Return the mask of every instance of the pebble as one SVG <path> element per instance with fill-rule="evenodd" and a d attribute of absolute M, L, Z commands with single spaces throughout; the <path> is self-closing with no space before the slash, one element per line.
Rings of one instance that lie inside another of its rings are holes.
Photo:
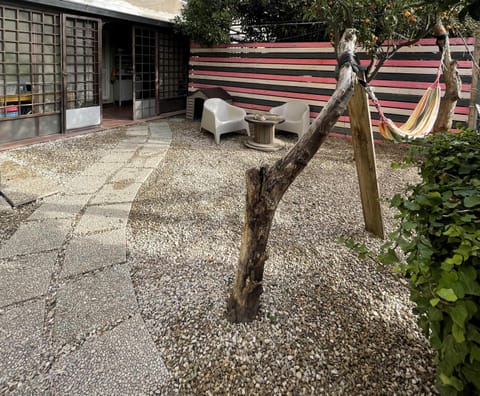
<path fill-rule="evenodd" d="M 287 151 L 268 153 L 245 148 L 243 134 L 223 134 L 220 145 L 216 145 L 211 134 L 199 131 L 199 122 L 169 121 L 174 138 L 165 160 L 142 186 L 132 207 L 127 232 L 128 261 L 141 313 L 170 374 L 168 381 L 153 392 L 160 394 L 243 394 L 307 395 L 314 394 L 353 395 L 391 394 L 406 395 L 435 395 L 433 353 L 415 323 L 406 283 L 386 270 L 378 271 L 374 263 L 360 260 L 337 241 L 340 236 L 353 237 L 363 243 L 379 246 L 380 242 L 365 232 L 351 142 L 330 137 L 287 191 L 279 205 L 272 226 L 268 248 L 269 258 L 265 266 L 265 288 L 257 321 L 245 324 L 230 324 L 224 316 L 227 297 L 234 277 L 240 244 L 245 198 L 245 173 L 247 169 L 279 160 Z M 108 152 L 123 135 L 119 131 L 40 144 L 0 153 L 0 160 L 8 158 L 33 167 L 41 174 L 61 184 Z M 399 147 L 386 144 L 376 148 L 377 169 L 382 197 L 389 197 L 417 179 L 416 170 L 392 170 L 389 164 L 401 156 Z M 0 245 L 30 214 L 37 204 L 30 204 L 9 215 L 0 214 Z M 392 230 L 394 213 L 385 201 L 383 207 L 387 231 Z M 280 133 L 278 137 L 290 148 L 296 143 L 296 136 Z M 0 393 L 6 388 L 0 383 Z"/>

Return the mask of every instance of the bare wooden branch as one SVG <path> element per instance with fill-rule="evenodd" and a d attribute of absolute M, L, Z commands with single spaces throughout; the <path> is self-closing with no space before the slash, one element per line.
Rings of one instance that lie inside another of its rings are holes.
<path fill-rule="evenodd" d="M 390 46 L 391 40 L 389 42 L 387 50 L 384 55 L 374 58 L 367 68 L 367 73 L 366 81 L 369 82 L 373 80 L 376 76 L 380 69 L 384 66 L 385 62 L 392 58 L 398 51 L 400 49 L 407 46 L 410 46 L 416 43 L 421 39 L 426 37 L 430 32 L 434 24 L 432 20 L 429 17 L 425 22 L 424 26 L 418 30 L 416 35 L 410 39 L 396 42 L 394 46 Z"/>

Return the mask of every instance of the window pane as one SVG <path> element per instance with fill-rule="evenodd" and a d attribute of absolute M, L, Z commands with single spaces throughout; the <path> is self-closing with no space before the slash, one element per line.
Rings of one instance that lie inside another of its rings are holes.
<path fill-rule="evenodd" d="M 60 111 L 61 92 L 58 73 L 60 69 L 60 20 L 58 14 L 37 12 L 11 7 L 13 8 L 0 8 L 0 28 L 5 28 L 0 31 L 0 97 L 3 93 L 10 94 L 7 104 L 19 106 L 20 111 L 19 117 L 46 111 Z"/>

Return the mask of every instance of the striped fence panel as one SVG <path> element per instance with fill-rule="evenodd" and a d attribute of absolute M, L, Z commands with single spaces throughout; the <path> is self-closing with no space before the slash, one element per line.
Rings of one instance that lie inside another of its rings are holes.
<path fill-rule="evenodd" d="M 336 59 L 330 43 L 320 42 L 306 42 L 304 43 L 261 43 L 239 44 L 204 48 L 192 45 L 191 50 L 189 77 L 189 90 L 194 91 L 199 88 L 222 87 L 233 97 L 233 104 L 251 111 L 266 111 L 291 99 L 304 99 L 310 104 L 312 118 L 317 116 L 334 91 L 336 82 L 335 75 Z M 440 60 L 440 54 L 434 39 L 424 39 L 411 48 L 402 48 L 392 59 L 388 60 L 375 79 L 371 83 L 386 115 L 397 123 L 404 123 L 426 89 L 435 79 Z M 468 118 L 472 77 L 472 57 L 475 39 L 450 39 L 452 58 L 458 61 L 460 75 L 463 83 L 461 97 L 455 111 L 454 124 L 458 122 L 466 123 Z M 350 134 L 348 114 L 343 114 L 336 125 L 334 132 L 345 134 Z M 376 132 L 379 118 L 375 108 L 371 105 L 372 123 Z M 361 64 L 367 64 L 365 58 Z M 359 52 L 360 60 L 363 54 Z"/>

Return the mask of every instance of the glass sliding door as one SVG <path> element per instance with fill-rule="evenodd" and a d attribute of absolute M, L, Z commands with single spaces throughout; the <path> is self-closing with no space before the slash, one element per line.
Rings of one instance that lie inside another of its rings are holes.
<path fill-rule="evenodd" d="M 156 62 L 157 56 L 157 37 L 156 30 L 142 27 L 134 27 L 133 41 L 134 75 L 134 119 L 139 119 L 151 117 L 157 115 L 157 100 L 156 96 L 157 92 L 157 66 Z"/>
<path fill-rule="evenodd" d="M 101 20 L 95 19 L 64 15 L 63 24 L 63 30 L 64 38 L 63 42 L 64 54 L 63 65 L 65 117 L 65 130 L 70 130 L 95 126 L 101 124 Z"/>
<path fill-rule="evenodd" d="M 164 113 L 181 110 L 185 108 L 185 99 L 188 93 L 188 82 L 189 40 L 185 37 L 177 34 L 170 30 L 160 30 L 158 34 L 158 87 L 159 113 Z"/>

